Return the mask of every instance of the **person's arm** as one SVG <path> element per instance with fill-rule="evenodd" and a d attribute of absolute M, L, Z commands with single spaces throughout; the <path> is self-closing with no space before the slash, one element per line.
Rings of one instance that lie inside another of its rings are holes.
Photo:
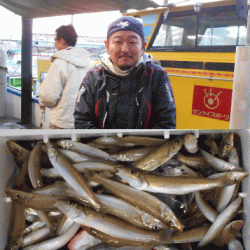
<path fill-rule="evenodd" d="M 95 86 L 94 81 L 91 72 L 88 72 L 86 76 L 81 85 L 79 90 L 76 102 L 74 114 L 75 126 L 76 129 L 100 129 L 97 119 L 95 115 Z"/>
<path fill-rule="evenodd" d="M 155 94 L 154 97 L 154 109 L 153 107 L 154 116 L 152 128 L 155 129 L 175 129 L 176 127 L 176 110 L 175 101 L 171 84 L 168 76 L 166 70 L 161 70 L 163 71 L 158 71 L 158 75 L 156 81 L 157 81 Z"/>
<path fill-rule="evenodd" d="M 40 106 L 49 107 L 54 107 L 58 102 L 60 100 L 63 89 L 63 79 L 64 77 L 62 72 L 61 69 L 57 63 L 57 59 L 51 66 L 46 77 L 42 83 L 40 89 L 38 96 Z"/>

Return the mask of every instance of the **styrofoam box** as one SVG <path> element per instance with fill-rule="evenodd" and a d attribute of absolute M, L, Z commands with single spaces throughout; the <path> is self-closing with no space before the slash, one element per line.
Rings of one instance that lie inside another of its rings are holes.
<path fill-rule="evenodd" d="M 96 138 L 102 136 L 115 136 L 122 137 L 127 135 L 148 136 L 159 136 L 166 139 L 173 135 L 191 133 L 195 134 L 198 139 L 200 135 L 211 133 L 226 133 L 230 130 L 46 130 L 48 129 L 42 130 L 21 130 L 0 130 L 0 190 L 1 194 L 0 199 L 0 249 L 4 249 L 7 243 L 7 235 L 9 226 L 11 202 L 6 196 L 5 191 L 6 185 L 12 182 L 12 177 L 17 167 L 12 154 L 7 147 L 6 142 L 8 140 L 41 140 L 46 142 L 50 139 L 60 139 L 65 138 L 77 141 L 81 138 Z M 244 209 L 243 216 L 244 223 L 243 230 L 243 238 L 245 249 L 250 250 L 250 198 L 249 200 L 250 177 L 249 177 L 242 181 L 243 193 L 247 196 L 244 198 L 243 205 Z M 243 166 L 246 171 L 250 173 L 250 130 L 233 130 L 235 134 L 236 134 L 240 137 L 243 162 Z"/>

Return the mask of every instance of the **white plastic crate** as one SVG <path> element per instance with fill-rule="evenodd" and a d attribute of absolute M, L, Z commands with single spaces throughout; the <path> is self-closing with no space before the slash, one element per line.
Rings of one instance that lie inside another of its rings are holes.
<path fill-rule="evenodd" d="M 159 136 L 166 139 L 170 137 L 170 135 L 185 134 L 190 132 L 195 134 L 198 139 L 200 135 L 211 133 L 226 133 L 230 130 L 1 130 L 0 141 L 0 157 L 1 161 L 0 166 L 0 208 L 0 213 L 1 217 L 0 224 L 0 249 L 4 249 L 7 243 L 7 236 L 10 219 L 11 204 L 5 193 L 6 185 L 10 185 L 12 182 L 12 177 L 17 167 L 12 154 L 7 147 L 6 142 L 8 140 L 27 140 L 31 141 L 38 140 L 42 140 L 46 142 L 50 139 L 59 138 L 57 139 L 66 138 L 77 141 L 81 138 L 96 138 L 102 136 L 115 136 L 122 137 L 126 135 L 151 136 Z M 242 181 L 243 192 L 247 195 L 243 202 L 244 211 L 243 216 L 244 221 L 243 236 L 244 245 L 246 250 L 250 250 L 250 201 L 249 197 L 250 181 L 249 177 Z M 241 147 L 243 162 L 243 166 L 246 171 L 250 173 L 250 130 L 232 130 L 239 136 L 241 143 Z"/>

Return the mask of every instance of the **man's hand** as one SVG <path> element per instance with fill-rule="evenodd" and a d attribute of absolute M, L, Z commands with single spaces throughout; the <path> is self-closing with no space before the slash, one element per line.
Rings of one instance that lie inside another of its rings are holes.
<path fill-rule="evenodd" d="M 39 104 L 39 106 L 43 113 L 45 110 L 45 106 L 43 106 Z"/>

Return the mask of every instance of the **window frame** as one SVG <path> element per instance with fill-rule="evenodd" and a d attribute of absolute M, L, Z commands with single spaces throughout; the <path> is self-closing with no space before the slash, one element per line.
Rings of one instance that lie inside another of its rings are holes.
<path fill-rule="evenodd" d="M 237 6 L 235 5 L 232 5 L 228 6 L 213 7 L 202 9 L 198 13 L 193 10 L 189 10 L 177 12 L 169 12 L 167 18 L 171 19 L 171 18 L 187 16 L 196 16 L 196 24 L 195 45 L 194 47 L 172 46 L 165 46 L 167 47 L 160 46 L 154 47 L 153 44 L 161 27 L 162 24 L 157 26 L 153 35 L 152 36 L 151 40 L 150 40 L 146 50 L 148 52 L 152 51 L 153 52 L 235 52 L 237 46 L 245 46 L 243 45 L 224 45 L 217 46 L 219 45 L 213 46 L 197 46 L 199 26 L 200 18 L 201 20 L 202 15 L 211 13 L 212 12 L 228 12 L 233 11 L 237 13 Z M 245 26 L 247 25 L 245 22 Z"/>

